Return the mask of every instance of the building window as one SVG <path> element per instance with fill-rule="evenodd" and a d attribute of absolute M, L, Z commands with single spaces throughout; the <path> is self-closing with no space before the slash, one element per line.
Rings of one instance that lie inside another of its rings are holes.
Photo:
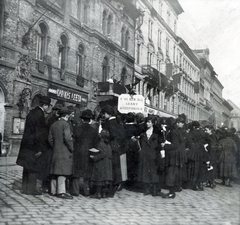
<path fill-rule="evenodd" d="M 174 24 L 174 33 L 176 33 L 177 27 L 177 23 L 175 19 Z"/>
<path fill-rule="evenodd" d="M 81 19 L 82 9 L 82 5 L 81 0 L 78 0 L 77 4 L 78 10 L 77 17 L 80 21 Z"/>
<path fill-rule="evenodd" d="M 171 12 L 167 11 L 167 24 L 170 25 L 170 13 Z"/>
<path fill-rule="evenodd" d="M 158 30 L 158 48 L 161 48 L 161 42 L 162 34 L 161 30 Z"/>
<path fill-rule="evenodd" d="M 152 63 L 152 52 L 148 52 L 148 56 L 147 59 L 148 65 L 151 65 Z"/>
<path fill-rule="evenodd" d="M 173 51 L 173 61 L 175 64 L 175 58 L 176 50 L 176 46 L 174 46 Z"/>
<path fill-rule="evenodd" d="M 77 55 L 77 66 L 78 64 L 77 69 L 77 75 L 82 76 L 83 76 L 84 64 L 84 48 L 82 44 L 80 46 L 79 44 Z"/>
<path fill-rule="evenodd" d="M 161 60 L 159 58 L 157 61 L 157 69 L 160 73 L 161 69 Z"/>
<path fill-rule="evenodd" d="M 84 4 L 83 13 L 83 21 L 86 25 L 88 21 L 88 5 L 86 4 Z"/>
<path fill-rule="evenodd" d="M 127 79 L 126 74 L 126 68 L 124 68 L 126 67 L 122 68 L 121 77 L 121 84 L 124 85 L 126 84 L 126 77 Z"/>
<path fill-rule="evenodd" d="M 128 51 L 129 49 L 129 37 L 130 39 L 129 35 L 129 31 L 127 30 L 125 34 L 125 50 Z"/>
<path fill-rule="evenodd" d="M 148 37 L 151 41 L 152 39 L 152 35 L 153 23 L 150 19 L 149 21 L 148 28 Z"/>
<path fill-rule="evenodd" d="M 66 36 L 64 35 L 62 35 L 59 42 L 58 41 L 59 53 L 58 57 L 59 59 L 59 67 L 61 70 L 61 79 L 64 79 L 65 71 L 65 70 L 67 66 L 67 53 L 68 41 Z"/>
<path fill-rule="evenodd" d="M 125 27 L 122 27 L 121 32 L 121 47 L 124 48 L 125 46 L 125 29 L 126 31 Z"/>
<path fill-rule="evenodd" d="M 36 59 L 41 60 L 43 60 L 43 58 L 46 54 L 47 50 L 47 28 L 45 24 L 44 23 L 40 23 L 39 26 L 39 28 L 37 32 L 36 49 Z"/>
<path fill-rule="evenodd" d="M 109 64 L 107 56 L 105 57 L 104 57 L 102 65 L 102 81 L 105 82 L 106 82 L 107 78 L 108 80 L 109 65 L 107 64 Z"/>
<path fill-rule="evenodd" d="M 102 30 L 103 34 L 106 34 L 107 30 L 107 14 L 105 10 L 103 11 L 102 24 Z"/>
<path fill-rule="evenodd" d="M 107 34 L 110 35 L 111 35 L 112 25 L 112 15 L 109 15 L 107 21 Z"/>
<path fill-rule="evenodd" d="M 163 5 L 162 0 L 159 0 L 159 15 L 162 16 L 162 11 Z"/>
<path fill-rule="evenodd" d="M 169 43 L 170 41 L 167 37 L 166 39 L 166 55 L 169 56 Z"/>
<path fill-rule="evenodd" d="M 140 54 L 141 46 L 141 44 L 139 43 L 137 44 L 136 55 L 137 53 L 136 57 L 137 63 L 140 64 L 140 56 L 141 52 Z"/>

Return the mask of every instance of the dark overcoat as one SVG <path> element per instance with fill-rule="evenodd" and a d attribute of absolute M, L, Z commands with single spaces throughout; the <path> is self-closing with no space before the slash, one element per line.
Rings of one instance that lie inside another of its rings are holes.
<path fill-rule="evenodd" d="M 118 183 L 122 181 L 121 167 L 120 160 L 120 155 L 124 154 L 125 152 L 124 134 L 124 130 L 122 125 L 118 123 L 117 119 L 116 118 L 108 120 L 103 124 L 103 129 L 105 129 L 110 133 L 109 142 L 112 149 L 113 161 L 113 182 Z"/>
<path fill-rule="evenodd" d="M 219 145 L 221 146 L 222 150 L 222 152 L 219 160 L 220 162 L 220 174 L 222 177 L 235 178 L 233 177 L 237 178 L 237 169 L 236 165 L 237 161 L 236 159 L 237 151 L 237 146 L 235 141 L 229 137 L 225 137 L 219 141 Z"/>
<path fill-rule="evenodd" d="M 92 169 L 92 164 L 91 166 L 89 155 L 90 157 L 89 149 L 92 148 L 96 147 L 97 144 L 99 140 L 98 135 L 98 130 L 91 125 L 87 123 L 83 123 L 83 124 L 74 128 L 73 133 L 74 144 L 73 163 L 73 176 L 77 178 L 81 177 L 85 178 L 89 178 L 91 177 Z"/>
<path fill-rule="evenodd" d="M 91 180 L 95 182 L 101 182 L 108 181 L 112 181 L 112 153 L 111 146 L 108 144 L 101 140 L 98 145 L 97 148 L 100 152 L 96 155 L 95 155 L 93 159 L 94 163 L 93 166 L 93 170 Z"/>
<path fill-rule="evenodd" d="M 45 121 L 44 113 L 42 109 L 39 107 L 37 107 L 30 111 L 26 118 L 25 127 L 21 143 L 19 152 L 16 163 L 21 166 L 28 170 L 36 172 L 39 172 L 43 170 L 43 165 L 45 164 L 46 160 L 45 154 L 49 151 L 50 151 L 50 147 L 48 141 L 48 127 Z M 36 159 L 35 154 L 42 151 L 42 155 Z"/>
<path fill-rule="evenodd" d="M 148 140 L 147 136 L 145 132 L 140 135 L 140 140 L 139 138 L 141 149 L 139 152 L 139 157 L 138 176 L 138 180 L 139 182 L 150 183 L 155 183 L 159 182 L 159 177 L 157 172 L 158 166 L 155 162 L 158 152 L 158 148 L 160 144 L 160 139 L 158 134 L 154 133 L 153 133 Z"/>
<path fill-rule="evenodd" d="M 48 140 L 53 150 L 52 155 L 52 161 L 50 173 L 56 175 L 62 175 L 66 176 L 68 175 L 72 175 L 73 163 L 73 159 L 72 155 L 73 149 L 73 141 L 71 133 L 70 126 L 68 122 L 62 118 L 60 118 L 60 119 L 52 124 L 50 128 Z"/>
<path fill-rule="evenodd" d="M 182 129 L 179 129 L 175 128 L 171 130 L 166 137 L 170 144 L 166 144 L 164 147 L 166 159 L 165 157 L 165 166 L 177 166 L 181 167 L 187 160 L 185 151 L 186 145 L 185 135 L 182 131 Z"/>

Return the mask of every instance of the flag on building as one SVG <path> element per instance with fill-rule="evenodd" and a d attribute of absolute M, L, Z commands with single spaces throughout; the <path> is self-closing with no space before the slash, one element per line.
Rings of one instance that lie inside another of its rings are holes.
<path fill-rule="evenodd" d="M 167 63 L 166 66 L 166 77 L 170 78 L 171 76 L 172 78 L 172 73 L 173 67 L 172 63 Z"/>
<path fill-rule="evenodd" d="M 195 93 L 199 93 L 200 89 L 200 83 L 198 82 L 194 82 L 194 91 Z"/>
<path fill-rule="evenodd" d="M 181 75 L 183 74 L 180 73 L 176 73 L 178 74 L 175 74 L 172 76 L 173 80 L 173 84 L 176 85 L 181 83 Z"/>
<path fill-rule="evenodd" d="M 216 128 L 216 123 L 215 112 L 213 113 L 212 114 L 208 119 L 209 123 L 215 128 Z"/>

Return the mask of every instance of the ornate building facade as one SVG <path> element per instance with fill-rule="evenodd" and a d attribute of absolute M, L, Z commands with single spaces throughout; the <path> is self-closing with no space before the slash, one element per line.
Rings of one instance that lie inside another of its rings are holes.
<path fill-rule="evenodd" d="M 57 0 L 25 0 L 20 2 L 15 0 L 0 0 L 1 31 L 0 36 L 0 50 L 1 54 L 0 63 L 0 100 L 1 128 L 4 135 L 4 141 L 10 143 L 10 153 L 19 147 L 24 127 L 25 118 L 30 109 L 37 105 L 40 96 L 47 95 L 51 97 L 53 105 L 58 104 L 75 107 L 76 118 L 79 112 L 86 107 L 93 109 L 102 101 L 109 99 L 109 90 L 98 94 L 98 83 L 105 82 L 110 79 L 121 82 L 125 85 L 132 82 L 134 70 L 134 59 L 135 21 L 140 14 L 131 1 L 83 0 L 73 0 L 69 1 Z"/>

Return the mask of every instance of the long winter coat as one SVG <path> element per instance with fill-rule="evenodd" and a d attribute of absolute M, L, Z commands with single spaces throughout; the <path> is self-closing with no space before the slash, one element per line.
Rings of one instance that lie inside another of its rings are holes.
<path fill-rule="evenodd" d="M 103 124 L 103 129 L 105 129 L 110 133 L 109 142 L 112 149 L 113 161 L 113 182 L 118 183 L 122 182 L 121 166 L 120 161 L 120 155 L 124 154 L 125 152 L 124 134 L 124 130 L 122 125 L 118 123 L 117 119 L 115 117 L 114 119 L 110 119 L 105 122 L 105 124 Z"/>
<path fill-rule="evenodd" d="M 237 146 L 234 140 L 229 137 L 227 137 L 225 138 L 220 140 L 219 143 L 222 149 L 222 152 L 220 158 L 220 174 L 221 176 L 230 178 L 237 177 L 236 159 L 237 151 Z"/>
<path fill-rule="evenodd" d="M 157 173 L 158 165 L 156 165 L 155 160 L 157 156 L 158 151 L 157 150 L 160 144 L 160 139 L 158 134 L 154 133 L 153 132 L 149 139 L 148 138 L 146 133 L 142 133 L 140 136 L 140 143 L 141 149 L 139 152 L 139 159 L 138 176 L 138 180 L 139 182 L 150 183 L 155 183 L 159 182 L 159 177 Z"/>
<path fill-rule="evenodd" d="M 178 128 L 171 130 L 168 134 L 166 138 L 171 144 L 166 144 L 164 147 L 166 159 L 165 157 L 165 166 L 182 166 L 187 160 L 185 150 L 186 146 L 185 133 L 181 130 L 183 129 L 176 129 Z"/>
<path fill-rule="evenodd" d="M 50 128 L 48 140 L 53 150 L 52 157 L 52 161 L 50 173 L 56 175 L 62 175 L 66 176 L 68 175 L 72 175 L 73 167 L 73 159 L 72 155 L 73 149 L 73 141 L 72 137 L 69 123 L 62 118 L 60 118 L 60 119 L 52 124 Z"/>
<path fill-rule="evenodd" d="M 90 155 L 89 150 L 91 148 L 96 147 L 97 144 L 99 140 L 98 135 L 98 130 L 91 125 L 87 123 L 83 123 L 82 125 L 76 127 L 73 131 L 74 146 L 73 159 L 73 176 L 76 177 L 90 178 L 91 177 L 92 169 L 92 164 L 91 166 L 89 155 Z"/>
<path fill-rule="evenodd" d="M 112 181 L 112 153 L 111 146 L 103 141 L 101 140 L 98 145 L 97 148 L 100 152 L 96 155 L 94 155 L 93 161 L 94 161 L 92 174 L 91 179 L 92 181 L 97 182 Z"/>
<path fill-rule="evenodd" d="M 46 161 L 46 156 L 45 158 L 46 153 L 50 151 L 50 147 L 48 141 L 48 127 L 45 121 L 44 113 L 42 109 L 39 107 L 37 107 L 30 111 L 26 118 L 25 128 L 24 130 L 23 137 L 21 143 L 18 157 L 16 163 L 21 166 L 31 171 L 38 172 L 42 171 Z M 39 152 L 42 152 L 42 155 L 38 158 L 35 157 L 35 154 Z"/>

